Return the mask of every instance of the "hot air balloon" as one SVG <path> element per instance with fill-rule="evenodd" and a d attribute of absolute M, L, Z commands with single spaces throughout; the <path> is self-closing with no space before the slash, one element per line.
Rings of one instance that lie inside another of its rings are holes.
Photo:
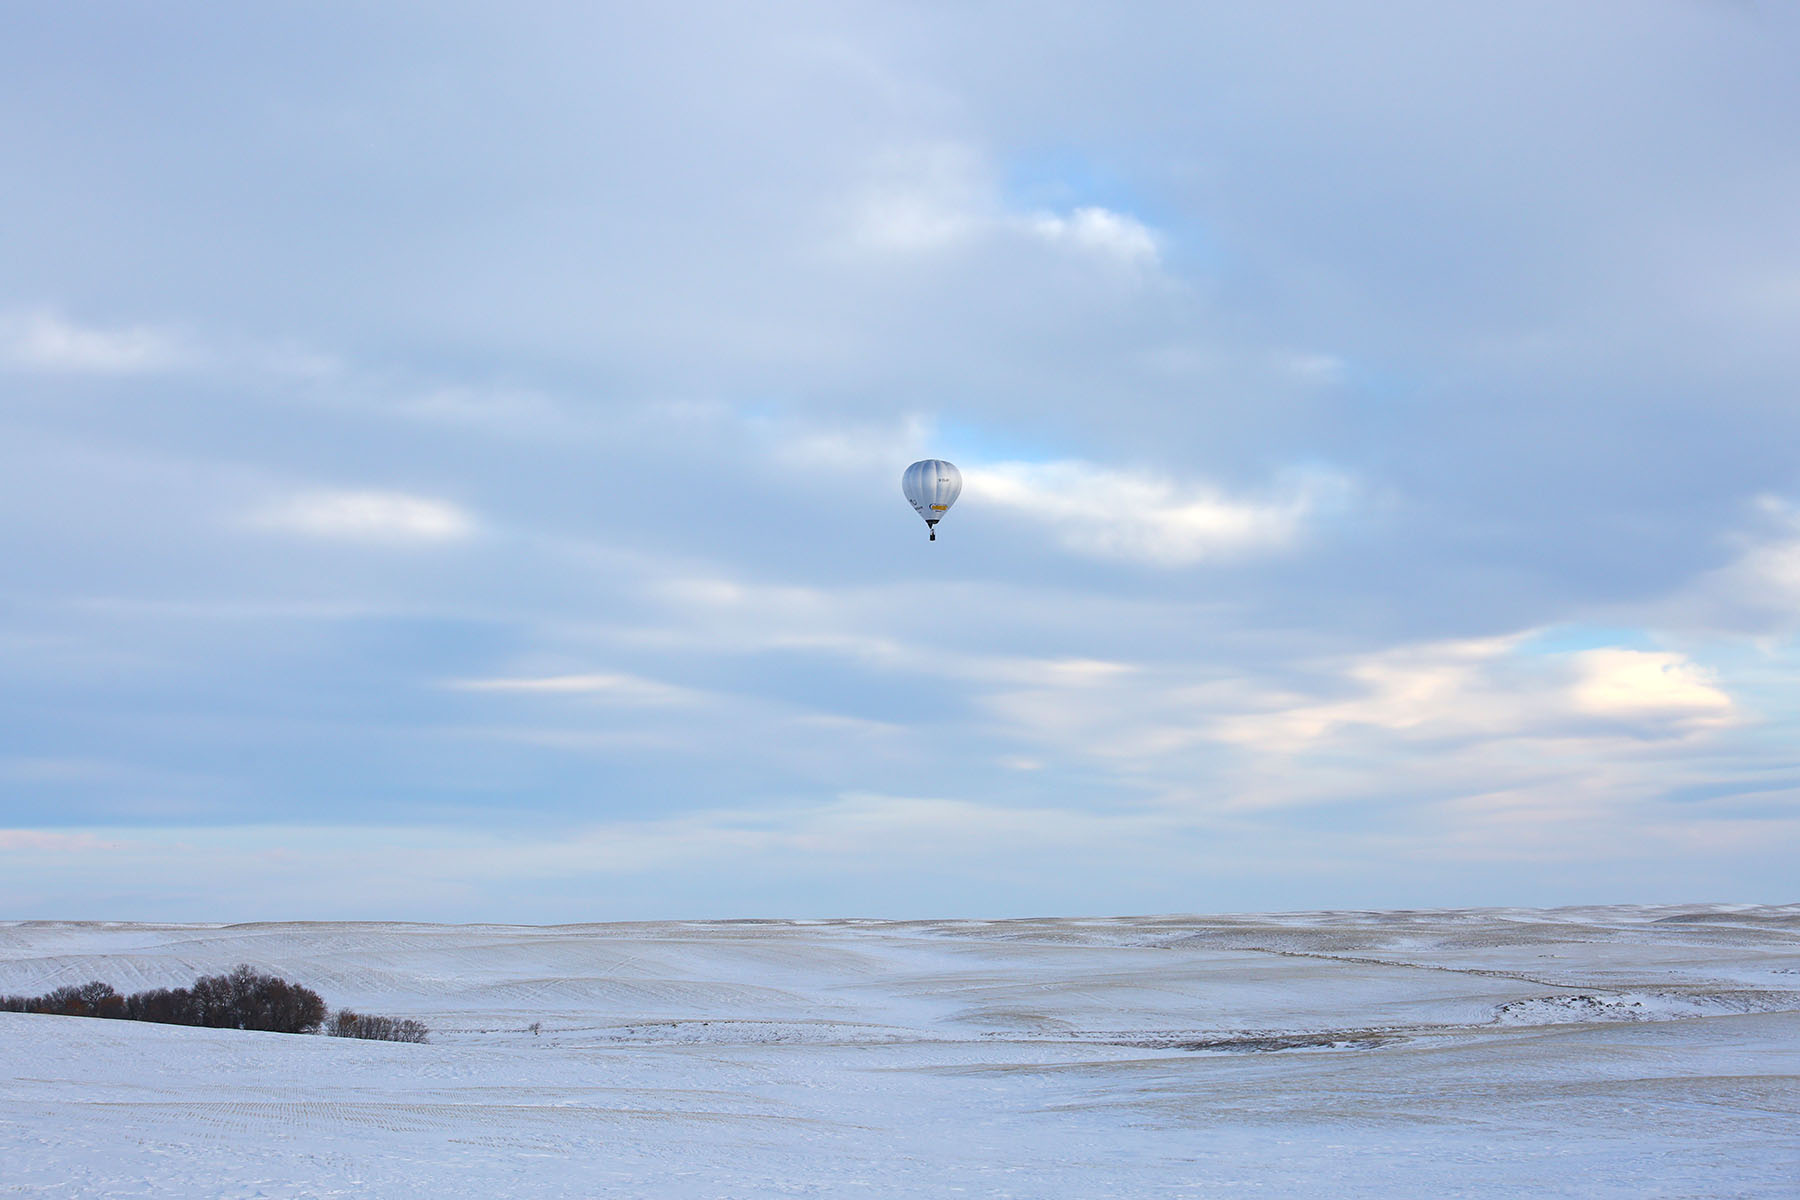
<path fill-rule="evenodd" d="M 944 460 L 930 459 L 916 462 L 907 468 L 902 477 L 903 494 L 926 522 L 930 531 L 930 540 L 936 541 L 935 526 L 957 499 L 962 487 L 961 474 L 954 465 Z"/>

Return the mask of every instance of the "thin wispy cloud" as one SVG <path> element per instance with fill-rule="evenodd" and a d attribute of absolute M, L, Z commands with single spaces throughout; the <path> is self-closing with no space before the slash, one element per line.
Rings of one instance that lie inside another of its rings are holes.
<path fill-rule="evenodd" d="M 1291 698 L 1257 703 L 1264 711 L 1220 716 L 1211 735 L 1278 755 L 1371 729 L 1426 740 L 1507 739 L 1592 735 L 1581 717 L 1617 720 L 1630 724 L 1632 736 L 1676 736 L 1730 722 L 1734 705 L 1705 668 L 1678 653 L 1608 647 L 1563 654 L 1533 653 L 1524 648 L 1525 635 L 1403 647 L 1338 664 L 1331 672 L 1356 690 L 1352 697 L 1320 703 Z"/>
<path fill-rule="evenodd" d="M 1652 606 L 1646 616 L 1675 625 L 1764 636 L 1785 634 L 1800 627 L 1800 506 L 1782 496 L 1767 494 L 1755 498 L 1741 518 L 1743 527 L 1730 530 L 1721 538 L 1730 550 L 1728 562 L 1697 575 Z"/>
<path fill-rule="evenodd" d="M 201 360 L 198 352 L 175 333 L 145 325 L 105 326 L 79 324 L 50 309 L 0 312 L 0 366 L 35 372 L 121 376 L 162 372 L 195 365 Z"/>
<path fill-rule="evenodd" d="M 1032 214 L 1021 222 L 1022 227 L 1032 235 L 1052 244 L 1067 246 L 1134 266 L 1155 266 L 1159 253 L 1157 236 L 1149 227 L 1134 217 L 1096 206 L 1078 207 L 1065 215 L 1046 212 Z"/>
<path fill-rule="evenodd" d="M 587 673 L 526 677 L 453 680 L 448 686 L 461 691 L 588 697 L 619 704 L 647 705 L 692 704 L 704 699 L 701 694 L 691 690 L 631 675 L 614 673 Z"/>
<path fill-rule="evenodd" d="M 965 468 L 965 477 L 984 502 L 1008 508 L 1015 517 L 1047 526 L 1059 542 L 1081 553 L 1169 566 L 1185 566 L 1213 559 L 1284 548 L 1296 541 L 1314 516 L 1342 508 L 1352 491 L 1347 480 L 1322 474 L 1297 479 L 1264 497 L 1232 496 L 1220 489 L 1139 470 L 1125 470 L 1077 461 L 1039 463 L 999 463 Z"/>
<path fill-rule="evenodd" d="M 28 829 L 0 829 L 0 853 L 14 853 L 63 855 L 86 855 L 118 849 L 121 843 L 86 832 L 63 832 Z"/>
<path fill-rule="evenodd" d="M 1159 265 L 1161 235 L 1138 217 L 1097 204 L 1078 204 L 1065 211 L 1015 209 L 1005 202 L 992 161 L 971 147 L 950 142 L 890 150 L 876 159 L 869 180 L 849 204 L 849 244 L 867 251 L 900 256 L 944 254 L 1011 237 L 1042 246 L 1124 266 L 1151 269 Z"/>
<path fill-rule="evenodd" d="M 477 527 L 475 520 L 461 508 L 446 501 L 399 492 L 374 490 L 323 490 L 300 493 L 266 505 L 250 513 L 245 522 L 254 528 L 321 539 L 352 542 L 433 544 L 459 541 L 471 535 Z"/>
<path fill-rule="evenodd" d="M 957 144 L 937 144 L 891 150 L 878 157 L 868 170 L 869 178 L 849 203 L 849 241 L 854 246 L 879 253 L 906 254 L 931 253 L 949 249 L 992 229 L 998 217 L 992 182 L 978 153 Z"/>

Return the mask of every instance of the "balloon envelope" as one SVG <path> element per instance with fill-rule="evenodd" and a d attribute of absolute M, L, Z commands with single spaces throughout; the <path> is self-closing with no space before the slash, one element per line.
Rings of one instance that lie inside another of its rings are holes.
<path fill-rule="evenodd" d="M 954 465 L 944 460 L 929 459 L 913 463 L 903 474 L 902 483 L 904 495 L 929 526 L 934 526 L 955 502 L 962 488 L 961 474 Z"/>

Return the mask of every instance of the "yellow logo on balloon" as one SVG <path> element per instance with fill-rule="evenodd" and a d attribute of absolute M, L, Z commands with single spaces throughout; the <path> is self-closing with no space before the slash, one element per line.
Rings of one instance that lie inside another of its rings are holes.
<path fill-rule="evenodd" d="M 929 506 L 932 510 L 941 512 L 947 510 L 948 505 L 934 505 Z"/>

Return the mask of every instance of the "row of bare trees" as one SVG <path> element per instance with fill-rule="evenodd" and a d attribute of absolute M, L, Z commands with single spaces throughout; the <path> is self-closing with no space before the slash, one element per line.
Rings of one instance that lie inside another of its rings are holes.
<path fill-rule="evenodd" d="M 411 1042 L 425 1042 L 429 1030 L 422 1022 L 358 1014 L 345 1009 L 330 1015 L 322 996 L 308 988 L 241 965 L 227 974 L 199 977 L 190 988 L 158 988 L 122 996 L 103 981 L 61 986 L 39 997 L 0 996 L 0 1011 L 147 1021 L 167 1024 L 311 1034 L 322 1029 L 335 1036 Z"/>
<path fill-rule="evenodd" d="M 334 1012 L 325 1030 L 334 1036 L 390 1041 L 422 1043 L 426 1041 L 429 1031 L 424 1023 L 415 1019 L 398 1019 L 390 1017 L 359 1014 L 347 1009 Z"/>

